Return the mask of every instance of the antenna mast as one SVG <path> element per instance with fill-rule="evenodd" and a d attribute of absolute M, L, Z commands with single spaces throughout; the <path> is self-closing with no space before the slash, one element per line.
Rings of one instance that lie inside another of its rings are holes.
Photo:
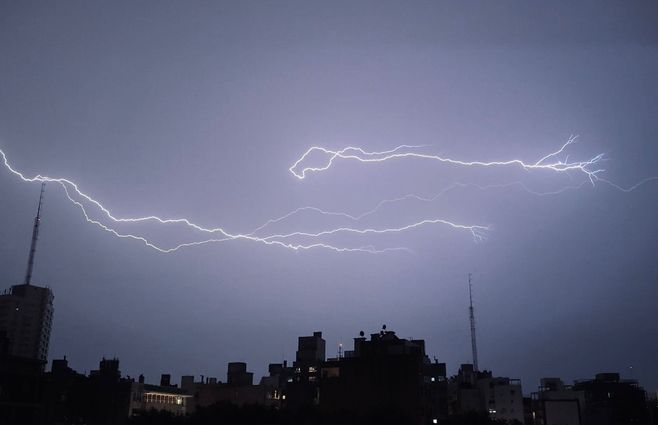
<path fill-rule="evenodd" d="M 33 268 L 39 229 L 40 221 L 40 216 L 43 198 L 46 182 L 42 181 L 39 201 L 37 213 L 34 222 L 31 244 L 25 281 L 25 285 L 29 285 L 31 282 Z"/>
<path fill-rule="evenodd" d="M 475 372 L 479 371 L 478 366 L 477 349 L 476 340 L 475 323 L 473 302 L 472 293 L 472 284 L 471 280 L 472 276 L 470 272 L 468 275 L 469 293 L 470 306 L 469 307 L 470 324 L 471 332 L 471 342 L 472 348 L 473 366 Z"/>

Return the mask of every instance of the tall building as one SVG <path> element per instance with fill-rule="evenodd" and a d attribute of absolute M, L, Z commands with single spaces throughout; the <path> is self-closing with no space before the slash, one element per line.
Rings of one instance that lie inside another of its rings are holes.
<path fill-rule="evenodd" d="M 313 332 L 312 336 L 302 336 L 298 338 L 298 348 L 296 352 L 296 359 L 293 363 L 292 374 L 289 378 L 290 382 L 286 382 L 286 407 L 296 410 L 304 406 L 317 405 L 319 401 L 319 396 L 317 384 L 320 373 L 320 366 L 325 359 L 326 349 L 326 343 L 322 336 L 322 332 Z"/>
<path fill-rule="evenodd" d="M 26 276 L 24 284 L 13 286 L 0 295 L 0 332 L 4 331 L 9 341 L 8 354 L 14 356 L 45 361 L 47 360 L 49 342 L 52 324 L 54 296 L 50 288 L 31 285 L 31 281 L 40 221 L 41 208 L 45 183 L 42 184 L 37 213 L 35 218 Z"/>
<path fill-rule="evenodd" d="M 14 356 L 40 360 L 45 362 L 47 358 L 53 313 L 53 292 L 48 288 L 25 284 L 13 286 L 0 295 L 0 330 L 5 332 L 9 341 L 9 354 Z"/>

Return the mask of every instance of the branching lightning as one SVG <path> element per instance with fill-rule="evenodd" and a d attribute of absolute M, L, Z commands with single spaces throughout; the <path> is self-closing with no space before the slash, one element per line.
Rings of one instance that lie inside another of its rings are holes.
<path fill-rule="evenodd" d="M 604 159 L 604 154 L 599 154 L 587 160 L 581 161 L 570 161 L 567 154 L 563 160 L 554 159 L 564 153 L 568 146 L 576 142 L 578 136 L 571 136 L 560 148 L 545 155 L 535 162 L 528 162 L 518 159 L 499 161 L 466 161 L 416 152 L 412 149 L 427 147 L 425 146 L 403 145 L 387 151 L 367 151 L 359 147 L 350 146 L 339 150 L 332 150 L 316 146 L 310 148 L 288 169 L 294 176 L 301 180 L 305 179 L 308 173 L 326 171 L 333 165 L 336 159 L 349 159 L 364 163 L 373 163 L 402 158 L 420 158 L 458 166 L 473 167 L 488 167 L 517 166 L 527 171 L 544 170 L 561 173 L 578 172 L 586 176 L 587 180 L 575 185 L 566 186 L 556 190 L 542 192 L 533 190 L 520 181 L 501 184 L 480 185 L 472 183 L 454 183 L 432 196 L 427 197 L 416 194 L 407 194 L 396 198 L 380 201 L 374 208 L 357 215 L 338 212 L 325 211 L 315 207 L 301 207 L 275 219 L 270 220 L 259 227 L 254 232 L 261 230 L 270 225 L 286 219 L 303 211 L 313 211 L 323 215 L 341 216 L 356 222 L 379 211 L 384 205 L 412 199 L 423 202 L 432 202 L 448 192 L 456 189 L 469 187 L 483 190 L 518 187 L 526 192 L 536 196 L 558 195 L 567 191 L 581 189 L 588 181 L 593 187 L 598 181 L 624 192 L 631 192 L 647 182 L 658 180 L 658 177 L 648 177 L 629 187 L 623 187 L 600 176 L 605 170 L 597 167 Z M 323 166 L 302 166 L 310 155 L 317 152 L 328 155 Z M 482 240 L 489 227 L 467 226 L 476 240 Z M 294 232 L 280 237 L 307 235 L 300 232 Z M 346 229 L 335 229 L 329 232 L 350 231 Z M 414 224 L 399 229 L 404 230 L 415 227 Z M 320 232 L 312 235 L 321 235 L 326 232 Z M 386 231 L 395 231 L 398 229 L 389 229 Z M 433 222 L 427 220 L 423 223 Z"/>
<path fill-rule="evenodd" d="M 555 160 L 554 158 L 563 153 L 568 146 L 576 142 L 577 136 L 571 136 L 558 150 L 548 153 L 535 162 L 528 162 L 518 159 L 513 159 L 501 161 L 467 161 L 417 152 L 409 149 L 420 148 L 416 146 L 402 145 L 391 150 L 378 152 L 370 152 L 358 147 L 347 147 L 340 150 L 332 150 L 316 146 L 309 148 L 288 170 L 299 179 L 304 179 L 308 173 L 326 171 L 333 165 L 336 159 L 350 159 L 365 163 L 378 163 L 401 158 L 415 158 L 431 160 L 458 166 L 475 167 L 488 167 L 517 166 L 527 171 L 534 170 L 546 170 L 556 172 L 565 172 L 574 171 L 584 173 L 593 185 L 598 179 L 597 175 L 605 170 L 591 167 L 598 165 L 603 159 L 603 154 L 599 154 L 588 160 L 582 161 L 569 161 L 568 156 L 563 160 Z M 301 165 L 311 154 L 319 152 L 328 156 L 324 165 L 316 167 Z"/>
<path fill-rule="evenodd" d="M 598 181 L 624 192 L 631 192 L 647 182 L 658 180 L 658 177 L 649 177 L 630 187 L 623 187 L 600 176 L 603 171 L 599 166 L 604 157 L 602 153 L 584 161 L 571 161 L 564 151 L 577 140 L 574 135 L 558 149 L 545 155 L 535 162 L 528 162 L 518 159 L 499 161 L 464 161 L 415 151 L 426 146 L 402 145 L 388 151 L 370 152 L 358 147 L 347 147 L 338 151 L 315 146 L 308 149 L 288 170 L 301 181 L 308 173 L 326 171 L 339 159 L 353 160 L 364 163 L 382 162 L 402 158 L 417 158 L 463 167 L 494 167 L 515 166 L 527 171 L 542 170 L 559 173 L 577 172 L 587 177 L 579 184 L 567 186 L 551 191 L 541 192 L 533 190 L 520 181 L 502 184 L 479 185 L 472 183 L 454 183 L 432 196 L 422 196 L 414 193 L 381 201 L 372 208 L 359 214 L 350 214 L 343 212 L 328 211 L 312 206 L 297 208 L 277 218 L 271 219 L 247 233 L 231 233 L 221 227 L 207 227 L 197 224 L 186 218 L 165 218 L 154 215 L 139 217 L 117 217 L 99 201 L 81 190 L 77 184 L 69 179 L 48 177 L 39 174 L 33 177 L 28 177 L 11 166 L 4 152 L 0 152 L 5 168 L 25 182 L 52 182 L 60 184 L 68 200 L 81 211 L 86 221 L 119 238 L 135 240 L 161 253 L 170 253 L 189 247 L 239 240 L 244 240 L 296 251 L 318 248 L 339 252 L 363 252 L 376 254 L 392 251 L 410 251 L 403 247 L 375 248 L 372 244 L 355 247 L 343 247 L 323 242 L 322 238 L 336 234 L 371 235 L 399 233 L 426 226 L 440 225 L 457 230 L 468 231 L 476 242 L 485 240 L 490 227 L 482 225 L 466 225 L 439 218 L 430 218 L 394 227 L 379 228 L 371 227 L 360 228 L 340 226 L 314 232 L 297 230 L 286 233 L 263 234 L 265 229 L 272 225 L 283 222 L 302 212 L 307 211 L 330 217 L 342 218 L 357 222 L 380 211 L 385 205 L 410 200 L 433 202 L 450 191 L 466 188 L 474 188 L 480 190 L 500 189 L 516 187 L 536 196 L 558 195 L 566 191 L 579 189 L 589 182 L 593 185 Z M 210 237 L 185 242 L 170 246 L 163 246 L 139 234 L 121 232 L 108 223 L 139 223 L 154 222 L 161 225 L 180 224 L 192 231 L 206 234 Z M 316 167 L 302 165 L 316 151 L 326 156 L 324 164 Z M 89 204 L 101 212 L 105 220 L 96 219 L 88 210 Z M 563 155 L 565 159 L 556 159 Z"/>
<path fill-rule="evenodd" d="M 252 231 L 250 235 L 255 234 L 269 226 L 286 220 L 296 215 L 306 211 L 314 212 L 320 215 L 346 218 L 352 221 L 357 222 L 380 211 L 385 205 L 410 200 L 414 200 L 427 203 L 434 202 L 442 196 L 454 190 L 462 188 L 473 188 L 481 191 L 485 191 L 493 189 L 504 189 L 514 187 L 518 187 L 526 192 L 536 196 L 545 196 L 558 195 L 567 191 L 580 189 L 588 182 L 582 182 L 579 184 L 566 186 L 556 190 L 543 192 L 532 190 L 522 182 L 518 181 L 508 183 L 500 184 L 480 185 L 472 183 L 463 183 L 457 182 L 452 184 L 433 195 L 429 196 L 424 196 L 412 193 L 397 197 L 380 201 L 372 208 L 359 214 L 351 214 L 343 212 L 331 211 L 327 211 L 317 207 L 311 206 L 299 207 L 281 216 L 274 219 L 270 219 Z M 652 180 L 658 180 L 658 177 L 651 177 L 633 186 L 633 190 L 642 184 Z M 619 187 L 618 186 L 603 179 L 598 180 L 609 183 L 615 187 Z M 620 187 L 618 188 L 624 191 L 630 191 Z"/>
<path fill-rule="evenodd" d="M 341 232 L 347 232 L 359 234 L 399 232 L 428 224 L 442 223 L 454 228 L 468 230 L 478 239 L 482 239 L 486 226 L 470 226 L 453 223 L 446 220 L 432 219 L 425 220 L 402 227 L 389 229 L 365 229 L 339 228 L 315 233 L 303 232 L 298 232 L 294 235 L 270 235 L 263 237 L 254 236 L 255 230 L 247 234 L 232 234 L 220 227 L 208 228 L 197 224 L 186 218 L 163 218 L 154 215 L 131 218 L 122 218 L 114 216 L 110 211 L 97 200 L 80 190 L 78 185 L 69 179 L 61 178 L 55 178 L 39 175 L 28 177 L 10 165 L 4 151 L 0 150 L 4 165 L 11 173 L 17 176 L 24 182 L 54 182 L 61 185 L 68 200 L 80 209 L 84 216 L 86 221 L 97 226 L 119 238 L 130 239 L 142 242 L 146 246 L 162 253 L 171 253 L 183 248 L 235 240 L 246 240 L 274 246 L 278 246 L 296 251 L 317 248 L 322 248 L 338 252 L 363 252 L 376 254 L 393 251 L 410 251 L 404 247 L 393 247 L 378 249 L 371 245 L 356 247 L 342 247 L 320 242 L 306 244 L 285 242 L 280 239 L 288 239 L 293 236 L 302 236 L 310 238 L 315 238 Z M 172 247 L 163 247 L 140 235 L 129 233 L 123 233 L 93 218 L 89 213 L 86 206 L 71 194 L 71 190 L 78 196 L 96 207 L 111 221 L 115 223 L 136 223 L 152 221 L 162 224 L 182 224 L 194 230 L 210 234 L 219 234 L 220 237 L 210 238 L 196 241 L 181 243 Z"/>

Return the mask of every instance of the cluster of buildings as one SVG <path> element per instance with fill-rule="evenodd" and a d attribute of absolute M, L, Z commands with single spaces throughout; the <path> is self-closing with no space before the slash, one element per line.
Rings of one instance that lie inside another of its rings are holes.
<path fill-rule="evenodd" d="M 132 419 L 157 412 L 171 418 L 182 417 L 193 423 L 195 413 L 222 403 L 242 407 L 259 406 L 276 411 L 294 412 L 312 408 L 320 418 L 330 418 L 337 423 L 373 423 L 385 418 L 389 422 L 421 424 L 462 423 L 499 423 L 539 425 L 657 424 L 655 400 L 651 401 L 636 381 L 622 380 L 617 373 L 599 373 L 594 379 L 579 381 L 568 387 L 558 378 L 543 378 L 537 391 L 525 397 L 520 380 L 496 376 L 490 371 L 478 371 L 470 364 L 462 364 L 454 377 L 446 375 L 446 364 L 430 359 L 425 350 L 425 340 L 405 339 L 384 328 L 366 337 L 363 332 L 354 338 L 354 347 L 333 358 L 326 358 L 326 344 L 321 332 L 299 338 L 294 362 L 270 363 L 268 375 L 256 382 L 245 362 L 228 363 L 226 378 L 183 376 L 174 384 L 169 374 L 162 374 L 159 383 L 146 383 L 143 374 L 138 377 L 122 376 L 118 359 L 101 359 L 98 369 L 84 375 L 71 369 L 66 358 L 53 360 L 49 371 L 45 371 L 45 360 L 35 356 L 28 358 L 17 355 L 6 333 L 0 331 L 0 423 L 125 423 Z"/>

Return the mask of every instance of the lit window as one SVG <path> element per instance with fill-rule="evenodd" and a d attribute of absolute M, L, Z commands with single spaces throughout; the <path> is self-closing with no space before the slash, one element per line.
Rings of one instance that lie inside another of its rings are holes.
<path fill-rule="evenodd" d="M 435 382 L 435 377 L 431 377 L 431 382 Z"/>

